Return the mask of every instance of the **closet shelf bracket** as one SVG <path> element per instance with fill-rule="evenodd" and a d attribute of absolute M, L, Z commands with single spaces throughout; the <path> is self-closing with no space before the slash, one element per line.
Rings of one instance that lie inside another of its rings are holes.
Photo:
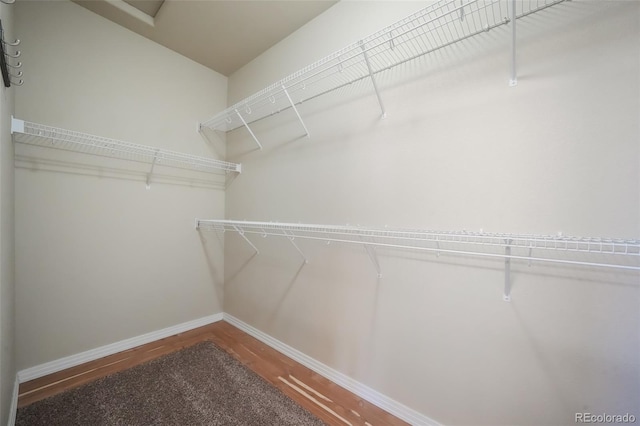
<path fill-rule="evenodd" d="M 299 120 L 305 132 L 305 136 L 310 139 L 310 134 L 303 120 L 288 91 L 284 85 L 283 84 L 282 89 L 286 96 L 291 106 Z"/>
<path fill-rule="evenodd" d="M 245 235 L 245 233 L 243 229 L 239 227 L 234 225 L 233 227 L 236 232 L 255 250 L 255 254 L 259 254 L 259 250 L 257 248 Z M 198 227 L 199 229 L 199 224 Z"/>
<path fill-rule="evenodd" d="M 294 240 L 295 240 L 295 236 L 292 231 L 282 230 L 283 233 L 287 238 L 296 250 L 299 252 L 303 259 L 305 264 L 309 263 L 308 259 L 305 255 L 304 253 L 299 247 Z"/>
<path fill-rule="evenodd" d="M 248 131 L 260 150 L 264 149 L 263 148 L 261 144 L 248 124 L 242 116 L 238 109 L 235 109 L 235 112 L 241 121 L 242 123 Z"/>
<path fill-rule="evenodd" d="M 382 118 L 386 118 L 386 113 L 383 101 L 382 100 L 371 64 L 364 40 L 361 40 L 359 43 L 364 57 L 370 79 L 371 79 L 374 89 L 375 93 L 381 109 L 381 114 Z"/>

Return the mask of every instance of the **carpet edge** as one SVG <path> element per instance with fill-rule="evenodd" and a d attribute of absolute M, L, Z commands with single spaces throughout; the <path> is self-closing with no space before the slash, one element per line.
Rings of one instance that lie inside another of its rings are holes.
<path fill-rule="evenodd" d="M 212 340 L 206 339 L 189 345 L 155 358 L 32 403 L 17 410 L 16 425 L 42 425 L 131 424 L 135 425 L 164 424 L 225 425 L 230 423 L 220 420 L 217 413 L 227 413 L 221 418 L 238 419 L 244 417 L 243 421 L 231 423 L 246 425 L 279 424 L 317 426 L 326 424 L 319 418 Z M 202 418 L 203 410 L 193 409 L 203 402 L 209 406 L 214 395 L 223 395 L 223 399 L 235 400 L 235 407 L 229 408 L 228 402 L 216 405 L 223 410 L 212 409 Z M 247 409 L 246 397 L 261 401 L 261 408 L 269 407 L 267 414 L 278 419 L 294 419 L 294 421 L 263 423 L 264 410 Z M 221 377 L 225 386 L 209 386 L 209 384 L 218 382 Z M 139 413 L 163 413 L 158 416 Z M 171 405 L 177 400 L 178 407 Z M 204 396 L 204 400 L 193 395 Z M 154 386 L 156 382 L 163 385 Z"/>

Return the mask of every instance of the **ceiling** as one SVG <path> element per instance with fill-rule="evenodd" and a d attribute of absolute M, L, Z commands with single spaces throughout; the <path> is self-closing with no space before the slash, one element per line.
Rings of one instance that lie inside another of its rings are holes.
<path fill-rule="evenodd" d="M 250 0 L 72 0 L 82 6 L 114 22 L 214 70 L 226 76 L 230 75 L 237 70 L 333 5 L 338 0 L 300 0 L 294 1 Z"/>

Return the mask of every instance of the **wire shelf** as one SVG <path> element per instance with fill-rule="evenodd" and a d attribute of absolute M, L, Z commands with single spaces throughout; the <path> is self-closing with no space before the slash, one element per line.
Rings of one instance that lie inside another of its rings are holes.
<path fill-rule="evenodd" d="M 241 173 L 241 165 L 224 161 L 141 145 L 53 127 L 12 118 L 12 133 L 15 142 L 100 156 L 138 162 L 210 173 L 222 171 Z"/>
<path fill-rule="evenodd" d="M 356 226 L 344 226 L 222 220 L 198 220 L 195 225 L 198 229 L 224 232 L 229 231 L 237 232 L 242 235 L 249 234 L 305 239 L 383 247 L 420 250 L 438 253 L 447 253 L 521 260 L 613 268 L 640 271 L 640 240 L 634 239 L 516 234 L 458 231 L 442 231 L 411 229 L 368 228 Z M 501 250 L 508 248 L 507 252 Z"/>
<path fill-rule="evenodd" d="M 566 0 L 519 0 L 514 2 L 515 10 L 511 10 L 513 2 L 506 0 L 441 0 L 290 75 L 237 103 L 204 122 L 200 126 L 222 131 L 229 131 L 283 111 L 295 105 L 357 82 L 404 63 L 510 22 L 513 11 L 517 19 L 562 2 Z"/>

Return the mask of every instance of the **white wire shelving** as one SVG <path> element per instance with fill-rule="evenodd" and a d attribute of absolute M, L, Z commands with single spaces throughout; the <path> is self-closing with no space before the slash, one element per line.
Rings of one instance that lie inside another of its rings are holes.
<path fill-rule="evenodd" d="M 151 168 L 148 175 L 147 185 L 156 165 L 171 167 L 209 173 L 230 172 L 241 173 L 241 165 L 211 158 L 193 155 L 142 145 L 107 138 L 20 120 L 12 117 L 11 131 L 15 142 L 100 156 L 150 164 Z"/>
<path fill-rule="evenodd" d="M 196 229 L 223 232 L 236 232 L 258 253 L 260 252 L 246 234 L 253 234 L 265 237 L 269 236 L 286 237 L 307 263 L 307 258 L 294 240 L 301 239 L 360 245 L 364 246 L 379 277 L 381 272 L 374 247 L 417 250 L 442 254 L 453 254 L 503 259 L 505 263 L 505 279 L 504 300 L 510 300 L 511 287 L 510 272 L 511 260 L 521 260 L 530 263 L 539 262 L 636 271 L 640 271 L 640 240 L 633 239 L 515 234 L 457 231 L 442 231 L 411 229 L 368 228 L 357 226 L 345 226 L 223 220 L 206 220 L 196 219 Z"/>
<path fill-rule="evenodd" d="M 258 147 L 263 147 L 249 125 L 256 121 L 279 113 L 288 109 L 293 109 L 307 135 L 309 134 L 296 105 L 365 79 L 371 79 L 384 117 L 386 113 L 384 104 L 376 82 L 376 74 L 505 24 L 512 23 L 512 64 L 510 85 L 517 83 L 515 56 L 515 21 L 566 0 L 441 0 L 284 78 L 235 104 L 200 124 L 200 128 L 207 128 L 226 132 L 245 126 Z"/>

